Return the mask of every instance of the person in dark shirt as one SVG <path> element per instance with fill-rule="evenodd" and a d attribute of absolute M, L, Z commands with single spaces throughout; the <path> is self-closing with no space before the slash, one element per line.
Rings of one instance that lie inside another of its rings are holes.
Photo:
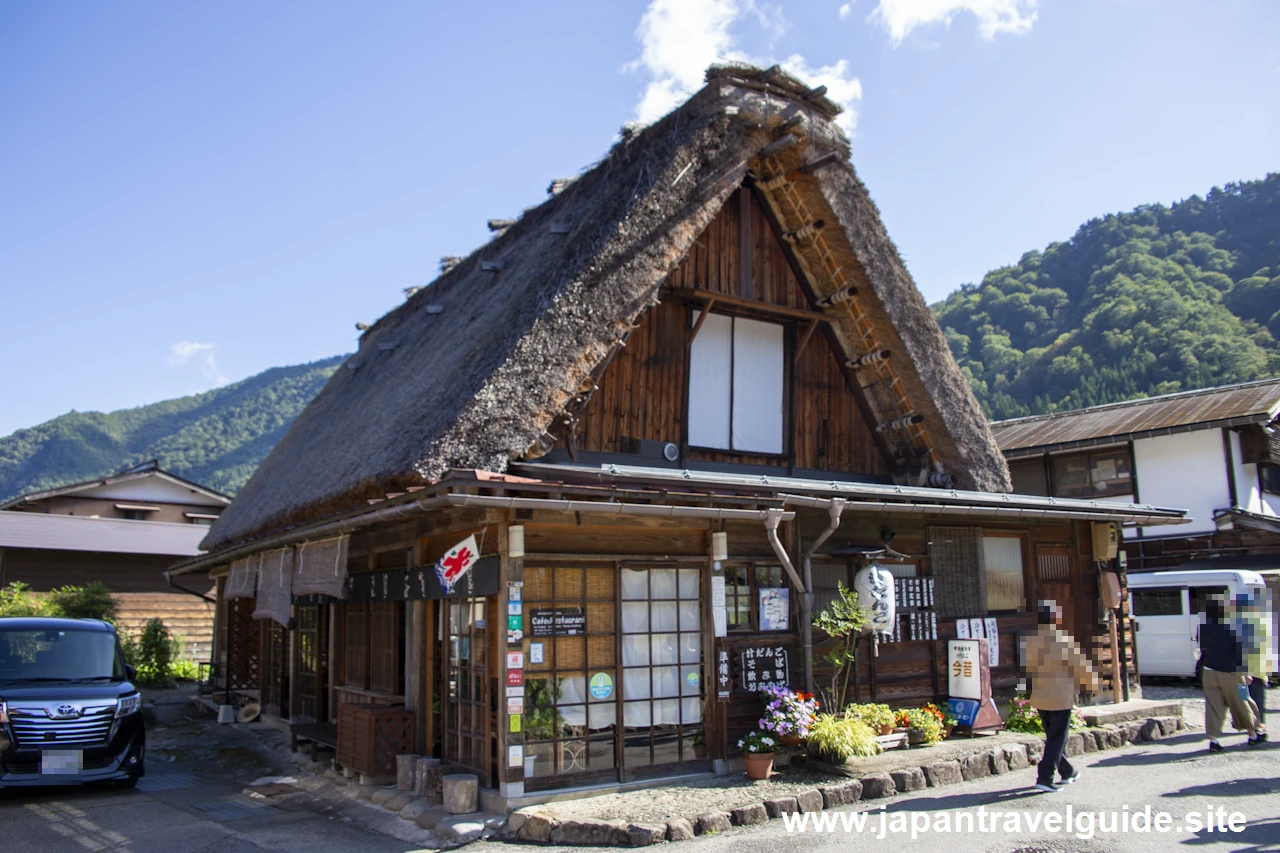
<path fill-rule="evenodd" d="M 1222 603 L 1214 598 L 1206 601 L 1206 622 L 1200 629 L 1201 660 L 1203 665 L 1202 682 L 1206 700 L 1206 732 L 1209 742 L 1209 750 L 1215 752 L 1224 749 L 1219 743 L 1228 707 L 1238 728 L 1242 721 L 1248 733 L 1248 745 L 1258 745 L 1257 727 L 1258 722 L 1243 695 L 1247 677 L 1243 670 L 1243 646 L 1240 640 L 1223 621 L 1224 611 Z"/>

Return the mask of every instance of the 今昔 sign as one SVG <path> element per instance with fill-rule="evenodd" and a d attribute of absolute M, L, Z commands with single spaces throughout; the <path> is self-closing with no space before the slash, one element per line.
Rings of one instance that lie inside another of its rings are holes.
<path fill-rule="evenodd" d="M 948 640 L 948 695 L 953 698 L 980 700 L 984 698 L 982 692 L 980 640 Z"/>

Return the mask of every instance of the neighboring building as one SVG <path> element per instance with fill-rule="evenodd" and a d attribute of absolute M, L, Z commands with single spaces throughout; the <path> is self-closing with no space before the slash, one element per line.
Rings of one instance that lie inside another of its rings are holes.
<path fill-rule="evenodd" d="M 760 717 L 759 687 L 773 681 L 808 690 L 825 679 L 810 618 L 874 554 L 897 576 L 899 618 L 877 650 L 864 641 L 852 690 L 855 699 L 917 706 L 947 693 L 946 638 L 994 623 L 999 656 L 991 681 L 1005 697 L 1019 679 L 1017 635 L 1035 627 L 1027 602 L 1049 596 L 1068 603 L 1077 636 L 1096 653 L 1098 570 L 1089 546 L 1093 523 L 1177 524 L 1181 510 L 1010 494 L 1007 468 L 967 385 L 854 170 L 830 100 L 776 68 L 713 67 L 708 86 L 659 123 L 625 137 L 599 164 L 537 207 L 364 332 L 357 352 L 309 405 L 209 533 L 206 554 L 170 569 L 170 577 L 211 576 L 219 585 L 218 661 L 224 694 L 254 699 L 302 736 L 339 744 L 337 760 L 353 770 L 387 769 L 387 750 L 433 755 L 479 775 L 486 794 L 516 806 L 532 793 L 696 772 L 737 757 L 731 744 Z"/>
<path fill-rule="evenodd" d="M 173 634 L 183 637 L 185 654 L 196 660 L 207 660 L 212 651 L 213 615 L 213 584 L 194 584 L 194 590 L 168 583 L 163 573 L 176 560 L 200 553 L 197 546 L 231 498 L 163 470 L 154 461 L 110 477 L 19 496 L 0 505 L 0 587 L 19 580 L 39 593 L 67 585 L 83 585 L 96 580 L 109 587 L 119 604 L 118 624 L 125 632 L 137 632 L 150 618 L 160 618 Z"/>
<path fill-rule="evenodd" d="M 1124 547 L 1129 572 L 1176 566 L 1201 557 L 1280 557 L 1280 379 L 1272 379 L 997 422 L 990 426 L 1008 463 L 1015 491 L 1019 493 L 1187 507 L 1190 523 L 1176 527 L 1149 528 L 1133 527 L 1125 531 Z"/>

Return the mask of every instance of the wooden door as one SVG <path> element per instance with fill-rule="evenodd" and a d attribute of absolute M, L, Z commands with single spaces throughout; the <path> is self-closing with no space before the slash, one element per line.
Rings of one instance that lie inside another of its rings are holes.
<path fill-rule="evenodd" d="M 487 598 L 445 599 L 447 635 L 443 652 L 445 659 L 442 709 L 444 760 L 478 774 L 481 787 L 490 787 L 493 779 L 490 745 L 490 671 L 496 671 L 488 659 Z"/>
<path fill-rule="evenodd" d="M 327 720 L 327 691 L 328 607 L 323 605 L 301 605 L 298 609 L 298 623 L 296 649 L 294 697 L 294 719 L 300 722 L 314 722 Z"/>

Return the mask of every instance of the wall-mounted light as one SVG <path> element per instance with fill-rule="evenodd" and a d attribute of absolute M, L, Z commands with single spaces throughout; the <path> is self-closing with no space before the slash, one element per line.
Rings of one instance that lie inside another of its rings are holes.
<path fill-rule="evenodd" d="M 524 525 L 510 525 L 508 528 L 508 557 L 512 558 L 525 557 Z"/>
<path fill-rule="evenodd" d="M 728 556 L 727 549 L 727 532 L 712 532 L 712 557 L 713 561 L 722 561 L 726 560 Z"/>

